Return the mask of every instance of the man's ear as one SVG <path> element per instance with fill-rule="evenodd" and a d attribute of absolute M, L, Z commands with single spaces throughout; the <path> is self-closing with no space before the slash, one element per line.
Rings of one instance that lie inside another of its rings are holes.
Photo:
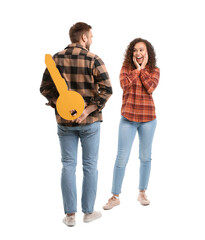
<path fill-rule="evenodd" d="M 82 36 L 83 43 L 84 42 L 88 41 L 87 40 L 87 37 L 84 33 Z"/>

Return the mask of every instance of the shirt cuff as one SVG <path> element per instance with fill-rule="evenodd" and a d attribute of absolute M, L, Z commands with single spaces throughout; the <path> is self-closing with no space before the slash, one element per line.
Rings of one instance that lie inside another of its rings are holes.
<path fill-rule="evenodd" d="M 140 76 L 140 77 L 142 81 L 147 79 L 147 77 L 148 79 L 150 75 L 149 74 L 146 70 L 147 69 L 141 69 Z"/>
<path fill-rule="evenodd" d="M 135 78 L 136 76 L 139 77 L 140 73 L 141 72 L 137 69 L 133 69 L 135 70 L 132 70 L 130 74 L 131 78 Z"/>
<path fill-rule="evenodd" d="M 87 105 L 96 105 L 97 107 L 97 109 L 95 110 L 102 111 L 100 110 L 104 107 L 100 104 L 100 101 L 95 99 L 93 96 L 90 100 L 89 104 Z"/>
<path fill-rule="evenodd" d="M 57 107 L 56 106 L 56 102 L 55 104 L 52 100 L 49 100 L 48 103 L 46 103 L 47 106 L 51 106 L 53 108 Z"/>

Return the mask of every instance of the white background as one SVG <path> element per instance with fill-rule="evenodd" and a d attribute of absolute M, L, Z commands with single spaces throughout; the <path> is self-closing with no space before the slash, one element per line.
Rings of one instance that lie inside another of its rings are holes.
<path fill-rule="evenodd" d="M 1 128 L 0 133 L 1 141 L 0 182 L 1 195 L 0 212 L 1 239 L 118 239 L 188 239 L 204 239 L 204 188 L 204 138 L 205 134 L 204 99 L 204 63 L 205 49 L 204 20 L 203 0 L 141 1 L 106 1 L 83 0 L 73 1 L 25 1 L 21 0 L 1 2 L 1 43 L 0 47 L 1 59 Z M 45 105 L 46 99 L 41 96 L 39 90 L 43 72 L 45 68 L 44 57 L 46 53 L 54 54 L 63 49 L 70 43 L 68 33 L 70 26 L 79 21 L 84 21 L 93 27 L 93 43 L 90 50 L 103 58 L 110 76 L 114 92 L 103 111 L 104 121 L 101 125 L 101 140 L 99 160 L 99 176 L 98 191 L 95 210 L 102 210 L 103 218 L 89 224 L 83 223 L 80 202 L 82 177 L 81 148 L 79 152 L 77 173 L 78 185 L 78 202 L 77 225 L 73 228 L 68 228 L 61 222 L 64 215 L 60 186 L 61 167 L 59 142 L 56 132 L 56 124 L 53 110 Z M 138 155 L 138 137 L 136 136 L 126 173 L 121 196 L 121 205 L 110 211 L 103 211 L 102 207 L 110 196 L 113 167 L 117 151 L 117 139 L 122 93 L 119 83 L 119 73 L 127 45 L 136 37 L 141 37 L 150 41 L 156 49 L 157 63 L 161 71 L 160 83 L 153 95 L 155 102 L 158 120 L 158 124 L 153 144 L 152 169 L 149 187 L 147 193 L 152 205 L 143 208 L 137 201 L 139 160 Z"/>

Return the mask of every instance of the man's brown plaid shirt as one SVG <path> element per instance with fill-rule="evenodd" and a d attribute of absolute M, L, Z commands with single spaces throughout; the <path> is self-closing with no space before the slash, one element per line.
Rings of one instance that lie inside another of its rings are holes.
<path fill-rule="evenodd" d="M 81 124 L 82 125 L 89 124 L 98 121 L 102 121 L 102 111 L 101 111 L 109 97 L 110 97 L 112 93 L 112 89 L 108 73 L 102 60 L 96 55 L 90 52 L 79 44 L 71 44 L 62 51 L 55 54 L 53 58 L 59 71 L 61 75 L 65 80 L 68 86 L 68 90 L 73 90 L 81 94 L 87 106 L 92 104 L 96 105 L 98 109 L 90 114 Z M 51 105 L 54 109 L 56 106 L 56 101 L 59 95 L 57 90 L 51 77 L 47 69 L 46 69 L 44 73 L 43 78 L 40 89 L 41 94 L 46 97 L 48 101 L 47 105 Z M 60 117 L 60 116 L 55 109 L 57 123 L 66 126 L 75 126 L 80 125 L 64 119 Z"/>
<path fill-rule="evenodd" d="M 131 70 L 127 67 L 123 66 L 120 73 L 120 83 L 123 90 L 123 99 L 122 103 L 121 114 L 126 118 L 131 121 L 140 122 L 146 122 L 154 120 L 156 118 L 155 107 L 154 102 L 152 97 L 152 93 L 158 85 L 159 80 L 160 72 L 159 68 L 155 68 L 151 73 L 148 67 L 139 71 L 137 69 Z"/>

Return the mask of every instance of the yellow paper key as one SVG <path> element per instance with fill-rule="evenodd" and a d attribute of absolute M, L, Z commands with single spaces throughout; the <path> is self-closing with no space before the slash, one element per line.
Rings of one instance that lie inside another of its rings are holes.
<path fill-rule="evenodd" d="M 85 106 L 83 97 L 78 93 L 75 91 L 69 90 L 65 81 L 61 76 L 51 55 L 46 53 L 45 58 L 45 63 L 50 74 L 58 91 L 59 95 L 56 104 L 57 111 L 61 117 L 67 120 L 73 120 L 79 117 L 83 112 Z"/>

